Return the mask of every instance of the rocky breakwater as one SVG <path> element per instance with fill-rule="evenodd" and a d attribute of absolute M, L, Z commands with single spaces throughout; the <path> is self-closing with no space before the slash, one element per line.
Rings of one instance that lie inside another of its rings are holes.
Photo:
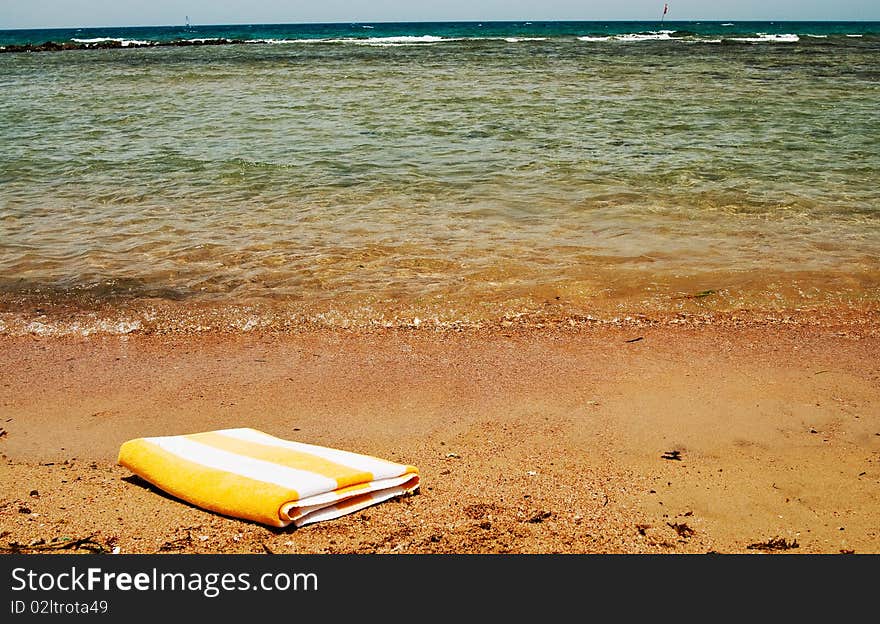
<path fill-rule="evenodd" d="M 238 39 L 212 38 L 210 39 L 176 40 L 168 41 L 137 41 L 118 39 L 109 39 L 97 41 L 79 42 L 75 41 L 59 42 L 49 41 L 38 44 L 16 44 L 0 46 L 0 53 L 53 52 L 71 50 L 120 49 L 158 47 L 179 47 L 242 44 L 248 42 Z"/>

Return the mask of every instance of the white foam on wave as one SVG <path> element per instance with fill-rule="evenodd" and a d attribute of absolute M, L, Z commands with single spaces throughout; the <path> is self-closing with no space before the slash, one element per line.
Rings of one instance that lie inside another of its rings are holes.
<path fill-rule="evenodd" d="M 770 34 L 758 33 L 758 37 L 748 37 L 730 38 L 731 41 L 754 43 L 794 43 L 799 41 L 800 37 L 795 34 Z"/>
<path fill-rule="evenodd" d="M 101 320 L 91 323 L 84 323 L 76 321 L 67 323 L 44 323 L 40 321 L 31 321 L 22 328 L 22 334 L 50 337 L 77 336 L 89 336 L 95 334 L 126 335 L 143 330 L 143 324 L 138 320 L 123 320 Z M 4 325 L 2 329 L 6 330 Z"/>
<path fill-rule="evenodd" d="M 819 35 L 807 34 L 806 36 L 810 38 L 824 38 L 822 39 L 829 37 L 826 35 Z"/>
<path fill-rule="evenodd" d="M 358 38 L 339 39 L 329 41 L 348 42 L 355 43 L 361 45 L 415 44 L 434 43 L 449 41 L 458 41 L 461 39 L 453 38 L 447 38 L 431 35 L 423 35 L 421 36 L 401 36 L 379 37 L 373 37 L 364 39 Z"/>
<path fill-rule="evenodd" d="M 247 40 L 247 43 L 260 44 L 270 44 L 274 45 L 287 44 L 310 43 L 321 43 L 329 41 L 325 39 L 254 39 L 252 40 Z"/>
<path fill-rule="evenodd" d="M 509 43 L 513 43 L 533 41 L 546 41 L 548 38 L 534 37 L 511 37 L 509 38 L 504 38 L 505 41 Z"/>
<path fill-rule="evenodd" d="M 734 26 L 734 23 L 722 23 L 721 26 L 727 27 L 732 26 Z"/>
<path fill-rule="evenodd" d="M 861 38 L 864 36 L 860 34 L 847 34 L 846 37 L 855 38 Z"/>
<path fill-rule="evenodd" d="M 280 39 L 248 39 L 244 43 L 255 44 L 349 44 L 381 47 L 411 45 L 421 45 L 470 40 L 466 38 L 447 38 L 429 35 L 417 36 L 377 37 L 320 38 Z M 485 38 L 476 38 L 473 40 L 482 40 Z"/>
<path fill-rule="evenodd" d="M 461 38 L 447 38 L 429 35 L 421 36 L 364 37 L 332 38 L 275 39 L 260 39 L 248 40 L 248 43 L 289 44 L 350 44 L 383 47 L 394 46 L 430 44 L 465 40 Z"/>
<path fill-rule="evenodd" d="M 612 41 L 629 43 L 630 42 L 660 41 L 677 40 L 679 39 L 672 37 L 675 31 L 669 30 L 658 30 L 639 33 L 629 33 L 610 36 L 579 36 L 578 40 L 586 42 L 603 42 Z"/>
<path fill-rule="evenodd" d="M 83 39 L 77 38 L 73 38 L 70 40 L 77 43 L 92 44 L 112 42 L 120 42 L 123 48 L 132 45 L 150 45 L 154 43 L 146 40 L 137 40 L 120 38 L 102 37 L 97 38 Z"/>
<path fill-rule="evenodd" d="M 675 31 L 665 30 L 642 33 L 636 33 L 620 35 L 615 37 L 618 41 L 627 42 L 640 42 L 645 41 L 668 40 L 674 39 L 671 35 Z"/>

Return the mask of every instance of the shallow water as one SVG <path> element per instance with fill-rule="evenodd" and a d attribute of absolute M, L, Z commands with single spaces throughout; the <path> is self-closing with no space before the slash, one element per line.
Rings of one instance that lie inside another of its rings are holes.
<path fill-rule="evenodd" d="M 46 328 L 79 314 L 81 327 L 104 327 L 121 312 L 143 324 L 157 305 L 186 326 L 194 310 L 230 313 L 230 327 L 242 327 L 241 305 L 272 309 L 272 320 L 314 317 L 368 321 L 400 315 L 450 319 L 504 316 L 552 304 L 560 313 L 674 309 L 686 301 L 717 309 L 877 302 L 880 290 L 880 25 L 748 25 L 715 44 L 724 25 L 676 25 L 673 32 L 619 25 L 507 25 L 478 38 L 468 34 L 476 25 L 376 25 L 367 40 L 349 41 L 351 25 L 313 33 L 264 30 L 253 36 L 293 43 L 0 54 L 0 332 L 24 327 L 40 309 Z M 63 33 L 83 39 L 116 36 L 141 40 L 150 33 Z M 195 35 L 241 36 L 231 29 Z"/>

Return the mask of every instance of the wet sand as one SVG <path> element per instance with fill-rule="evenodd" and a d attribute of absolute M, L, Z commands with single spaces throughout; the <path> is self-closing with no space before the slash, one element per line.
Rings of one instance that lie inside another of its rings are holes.
<path fill-rule="evenodd" d="M 425 329 L 354 332 L 319 330 L 281 334 L 134 335 L 79 338 L 0 337 L 0 469 L 4 486 L 0 503 L 0 546 L 5 552 L 238 553 L 631 553 L 780 552 L 799 553 L 880 552 L 880 316 L 876 311 L 792 322 L 640 326 L 509 328 L 439 332 Z M 114 463 L 120 444 L 131 438 L 241 426 L 253 427 L 280 437 L 361 452 L 419 466 L 422 476 L 421 493 L 301 529 L 278 530 L 209 513 L 159 493 Z"/>

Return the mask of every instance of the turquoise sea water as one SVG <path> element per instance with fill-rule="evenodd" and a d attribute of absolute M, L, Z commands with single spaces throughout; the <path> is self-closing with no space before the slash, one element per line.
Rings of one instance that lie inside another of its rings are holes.
<path fill-rule="evenodd" d="M 728 309 L 877 303 L 880 283 L 880 23 L 573 23 L 292 25 L 0 32 L 0 47 L 57 40 L 147 42 L 223 38 L 249 41 L 234 45 L 0 54 L 0 332 L 292 327 L 304 322 L 366 324 L 410 320 L 475 321 L 549 310 L 560 316 L 700 309 Z"/>
<path fill-rule="evenodd" d="M 127 41 L 160 42 L 222 38 L 251 41 L 290 42 L 342 42 L 357 40 L 363 43 L 410 43 L 435 39 L 482 40 L 534 37 L 560 39 L 583 37 L 617 37 L 623 40 L 676 40 L 752 39 L 777 35 L 795 36 L 801 38 L 845 37 L 849 34 L 880 38 L 880 22 L 691 22 L 669 21 L 662 23 L 656 20 L 641 22 L 628 21 L 600 22 L 485 22 L 298 24 L 274 24 L 142 27 L 57 29 L 0 31 L 0 45 L 74 41 L 98 41 L 108 39 Z M 405 36 L 409 41 L 386 41 Z"/>

